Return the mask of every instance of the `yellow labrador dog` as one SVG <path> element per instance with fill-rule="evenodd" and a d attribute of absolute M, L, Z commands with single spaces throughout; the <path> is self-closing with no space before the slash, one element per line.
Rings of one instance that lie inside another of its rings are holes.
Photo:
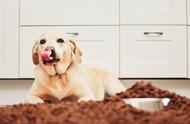
<path fill-rule="evenodd" d="M 35 80 L 33 84 L 26 97 L 26 102 L 33 103 L 44 103 L 43 97 L 48 96 L 54 97 L 59 100 L 63 99 L 65 97 L 73 95 L 79 97 L 78 102 L 82 101 L 95 100 L 103 100 L 106 92 L 110 95 L 114 95 L 117 93 L 125 90 L 125 88 L 118 79 L 114 77 L 109 73 L 105 71 L 98 69 L 92 69 L 84 67 L 81 63 L 81 59 L 82 53 L 71 36 L 65 34 L 60 32 L 50 32 L 45 34 L 34 44 L 32 52 L 33 63 L 35 64 Z"/>

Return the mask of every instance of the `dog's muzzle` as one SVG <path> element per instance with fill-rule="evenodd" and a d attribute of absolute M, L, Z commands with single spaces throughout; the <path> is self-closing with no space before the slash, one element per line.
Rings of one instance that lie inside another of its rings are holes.
<path fill-rule="evenodd" d="M 51 47 L 48 47 L 46 48 L 45 49 L 41 54 L 41 56 L 43 63 L 43 64 L 48 65 L 50 65 L 55 64 L 60 61 L 60 59 L 56 57 L 56 53 L 55 48 Z"/>

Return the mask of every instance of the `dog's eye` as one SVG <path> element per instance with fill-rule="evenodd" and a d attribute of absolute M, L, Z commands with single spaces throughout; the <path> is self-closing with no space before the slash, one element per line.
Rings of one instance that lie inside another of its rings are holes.
<path fill-rule="evenodd" d="M 58 40 L 57 38 L 57 43 L 64 43 L 64 40 L 60 38 Z"/>
<path fill-rule="evenodd" d="M 45 44 L 46 42 L 46 40 L 45 39 L 41 39 L 40 42 L 40 44 Z"/>

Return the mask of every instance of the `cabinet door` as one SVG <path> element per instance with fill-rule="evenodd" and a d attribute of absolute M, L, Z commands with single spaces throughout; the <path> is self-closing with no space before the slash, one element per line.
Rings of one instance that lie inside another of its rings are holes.
<path fill-rule="evenodd" d="M 68 33 L 78 33 L 80 34 L 76 37 L 77 39 L 77 43 L 79 47 L 83 52 L 83 57 L 82 64 L 86 65 L 88 67 L 95 67 L 104 69 L 111 72 L 113 74 L 117 76 L 118 76 L 119 70 L 119 35 L 118 37 L 119 27 L 117 26 L 65 26 L 61 27 L 22 27 L 21 30 L 21 34 L 20 39 L 21 37 L 20 50 L 20 77 L 23 78 L 29 78 L 33 77 L 33 66 L 31 56 L 31 50 L 35 40 L 36 39 L 43 33 L 52 30 L 62 31 Z"/>
<path fill-rule="evenodd" d="M 19 0 L 0 0 L 0 78 L 18 78 L 18 36 L 19 38 L 18 29 L 19 24 L 18 20 L 19 14 L 18 15 L 19 9 Z"/>
<path fill-rule="evenodd" d="M 121 0 L 121 23 L 124 24 L 186 24 L 186 0 Z"/>
<path fill-rule="evenodd" d="M 160 27 L 152 26 L 122 26 L 121 29 L 121 70 L 121 77 L 140 78 L 183 78 L 187 77 L 187 55 L 186 26 L 158 26 Z"/>
<path fill-rule="evenodd" d="M 190 26 L 188 26 L 188 78 L 190 78 Z"/>
<path fill-rule="evenodd" d="M 21 0 L 20 5 L 21 3 L 21 25 L 97 25 L 99 24 L 104 25 L 115 24 L 119 24 L 119 0 Z"/>
<path fill-rule="evenodd" d="M 187 6 L 188 10 L 187 13 L 188 21 L 188 25 L 190 25 L 190 0 L 187 0 Z"/>

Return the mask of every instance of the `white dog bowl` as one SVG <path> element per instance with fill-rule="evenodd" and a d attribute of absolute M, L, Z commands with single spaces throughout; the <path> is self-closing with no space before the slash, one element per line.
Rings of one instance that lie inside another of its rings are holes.
<path fill-rule="evenodd" d="M 147 111 L 155 112 L 156 111 L 160 111 L 165 107 L 163 106 L 167 106 L 170 100 L 169 98 L 126 98 L 128 99 L 123 99 L 123 101 L 127 104 L 133 105 L 132 106 L 137 108 L 140 109 Z"/>

